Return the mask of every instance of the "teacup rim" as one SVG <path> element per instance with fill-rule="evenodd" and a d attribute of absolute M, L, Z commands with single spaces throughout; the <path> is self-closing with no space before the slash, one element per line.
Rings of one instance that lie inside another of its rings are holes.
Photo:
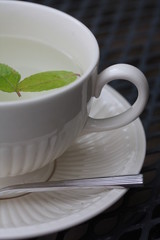
<path fill-rule="evenodd" d="M 9 4 L 7 3 L 15 4 L 30 5 L 32 6 L 41 8 L 46 9 L 49 11 L 53 11 L 66 17 L 69 18 L 80 26 L 87 31 L 91 38 L 94 43 L 95 51 L 95 57 L 85 72 L 80 76 L 79 75 L 78 81 L 75 81 L 71 83 L 66 86 L 56 89 L 57 91 L 53 93 L 54 92 L 47 93 L 43 95 L 32 97 L 28 99 L 21 99 L 20 101 L 16 100 L 6 101 L 0 102 L 0 107 L 8 106 L 10 107 L 24 105 L 34 104 L 42 101 L 46 101 L 52 98 L 56 97 L 56 96 L 71 90 L 72 89 L 76 87 L 84 81 L 84 79 L 88 78 L 91 72 L 98 66 L 100 53 L 98 43 L 94 35 L 88 27 L 80 21 L 74 17 L 65 12 L 62 11 L 48 6 L 37 3 L 20 1 L 12 0 L 1 0 L 0 3 L 1 4 Z"/>

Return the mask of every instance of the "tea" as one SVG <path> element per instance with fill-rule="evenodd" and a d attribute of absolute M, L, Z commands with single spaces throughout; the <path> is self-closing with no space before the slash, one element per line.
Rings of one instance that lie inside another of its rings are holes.
<path fill-rule="evenodd" d="M 0 36 L 0 63 L 4 63 L 10 66 L 16 70 L 21 74 L 21 79 L 40 72 L 49 71 L 62 70 L 71 71 L 79 74 L 83 74 L 81 68 L 77 65 L 72 57 L 66 53 L 56 49 L 51 46 L 39 41 L 31 39 L 21 38 L 6 36 Z M 25 99 L 38 96 L 42 94 L 48 93 L 46 91 L 33 93 L 23 93 L 21 98 L 17 98 L 16 93 L 7 93 L 0 91 L 0 101 L 8 101 Z M 57 91 L 56 90 L 48 90 L 51 91 Z"/>

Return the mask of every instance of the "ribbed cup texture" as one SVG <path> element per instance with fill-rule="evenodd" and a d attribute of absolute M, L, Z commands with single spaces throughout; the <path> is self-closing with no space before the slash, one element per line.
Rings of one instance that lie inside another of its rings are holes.
<path fill-rule="evenodd" d="M 31 141 L 21 143 L 3 144 L 0 145 L 0 177 L 12 176 L 19 175 L 34 171 L 35 170 L 41 168 L 49 163 L 53 158 L 53 151 L 56 141 L 56 136 L 54 135 L 49 135 L 51 136 L 47 136 L 34 140 L 29 140 Z"/>

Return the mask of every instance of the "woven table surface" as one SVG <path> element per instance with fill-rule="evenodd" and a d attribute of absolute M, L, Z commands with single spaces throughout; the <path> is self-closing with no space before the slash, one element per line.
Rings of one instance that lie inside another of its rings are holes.
<path fill-rule="evenodd" d="M 141 240 L 151 240 L 160 239 L 160 1 L 152 0 L 136 0 L 132 1 L 124 0 L 78 0 L 45 0 L 43 1 L 27 1 L 38 3 L 58 9 L 67 13 L 84 23 L 94 34 L 99 44 L 101 57 L 99 71 L 113 64 L 120 63 L 128 63 L 137 67 L 143 71 L 148 80 L 150 88 L 150 95 L 149 100 L 144 112 L 140 117 L 145 130 L 147 142 L 147 150 L 144 164 L 142 170 L 147 182 L 144 188 L 138 189 L 131 189 L 117 202 L 110 208 L 86 222 L 61 232 L 52 234 L 46 236 L 34 238 L 34 240 L 126 240 L 130 239 Z M 135 102 L 136 94 L 136 89 L 129 83 L 116 81 L 111 85 L 120 92 L 131 103 Z"/>

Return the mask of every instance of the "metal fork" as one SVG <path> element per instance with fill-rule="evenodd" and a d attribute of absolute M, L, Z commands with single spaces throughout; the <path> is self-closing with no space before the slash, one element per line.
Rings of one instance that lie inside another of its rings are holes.
<path fill-rule="evenodd" d="M 100 188 L 100 187 L 108 189 L 119 188 L 125 188 L 142 187 L 143 185 L 143 175 L 141 174 L 137 174 L 133 175 L 112 176 L 102 177 L 89 178 L 81 179 L 65 180 L 57 181 L 53 181 L 34 183 L 30 183 L 14 185 L 5 187 L 0 189 L 0 197 L 3 197 L 4 195 L 13 194 L 20 194 L 36 192 L 43 192 L 54 191 L 70 189 L 89 188 Z"/>

